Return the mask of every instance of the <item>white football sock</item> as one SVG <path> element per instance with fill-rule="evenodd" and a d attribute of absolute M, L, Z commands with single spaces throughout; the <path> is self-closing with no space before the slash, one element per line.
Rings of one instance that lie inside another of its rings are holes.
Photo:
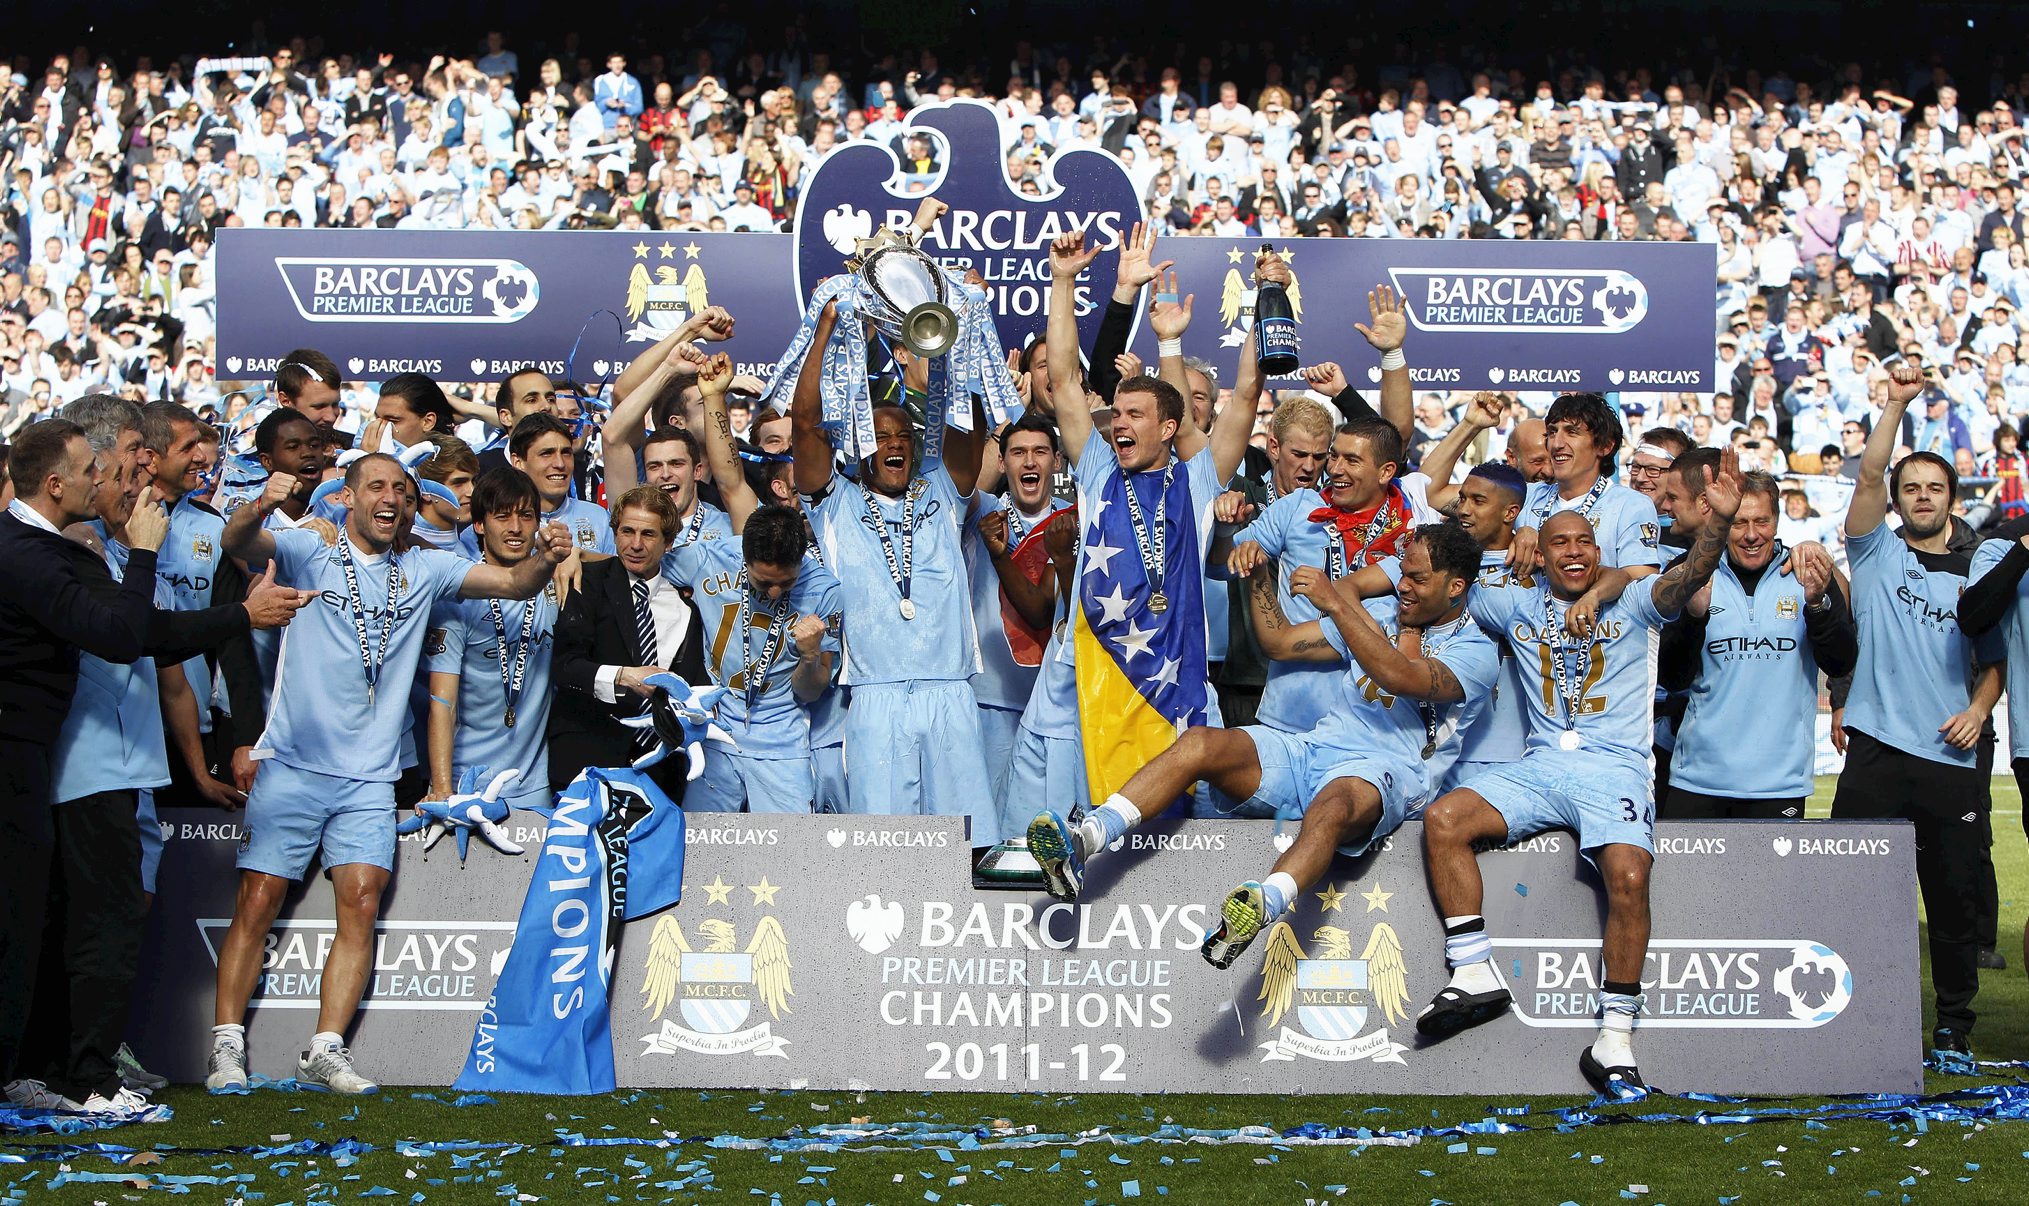
<path fill-rule="evenodd" d="M 1263 882 L 1264 894 L 1268 908 L 1264 924 L 1274 921 L 1289 909 L 1299 893 L 1299 888 L 1291 875 L 1280 871 L 1271 873 Z"/>
<path fill-rule="evenodd" d="M 310 1050 L 313 1055 L 323 1051 L 336 1050 L 342 1048 L 344 1044 L 343 1036 L 333 1032 L 319 1032 L 313 1035 L 310 1046 Z"/>
<path fill-rule="evenodd" d="M 212 1027 L 214 1047 L 229 1046 L 244 1050 L 246 1045 L 245 1026 L 241 1024 L 223 1024 Z"/>

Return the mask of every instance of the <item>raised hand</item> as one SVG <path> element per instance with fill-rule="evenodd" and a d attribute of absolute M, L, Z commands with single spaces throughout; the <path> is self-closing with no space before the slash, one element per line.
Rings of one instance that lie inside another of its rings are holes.
<path fill-rule="evenodd" d="M 1257 282 L 1270 282 L 1287 286 L 1293 278 L 1287 264 L 1280 254 L 1271 248 L 1265 248 L 1257 253 L 1254 271 L 1254 277 Z"/>
<path fill-rule="evenodd" d="M 1498 426 L 1505 411 L 1508 400 L 1504 395 L 1490 391 L 1478 391 L 1469 402 L 1461 418 L 1465 423 L 1479 430 L 1491 429 Z"/>
<path fill-rule="evenodd" d="M 1815 605 L 1835 578 L 1835 564 L 1828 550 L 1819 542 L 1805 542 L 1790 550 L 1783 567 L 1784 572 L 1795 576 L 1805 592 L 1807 604 Z"/>
<path fill-rule="evenodd" d="M 1708 481 L 1704 496 L 1714 516 L 1730 523 L 1740 504 L 1744 481 L 1737 454 L 1730 447 L 1722 451 L 1718 472 Z"/>
<path fill-rule="evenodd" d="M 717 306 L 710 306 L 697 316 L 694 322 L 698 327 L 698 338 L 715 342 L 731 338 L 734 332 L 735 320 L 727 309 Z"/>
<path fill-rule="evenodd" d="M 825 622 L 820 616 L 806 615 L 797 620 L 791 628 L 790 635 L 800 657 L 808 659 L 817 657 L 821 651 L 821 643 L 827 630 Z"/>
<path fill-rule="evenodd" d="M 299 485 L 299 479 L 293 475 L 279 471 L 270 474 L 264 487 L 263 492 L 256 504 L 263 516 L 273 513 L 294 495 Z"/>
<path fill-rule="evenodd" d="M 1115 368 L 1123 380 L 1129 378 L 1143 375 L 1145 365 L 1139 356 L 1131 352 L 1123 352 L 1115 357 Z"/>
<path fill-rule="evenodd" d="M 1386 352 L 1400 349 L 1406 337 L 1407 327 L 1406 310 L 1390 285 L 1382 284 L 1369 291 L 1370 324 L 1355 323 L 1355 328 L 1377 351 Z"/>
<path fill-rule="evenodd" d="M 706 358 L 697 371 L 697 383 L 701 393 L 716 396 L 723 396 L 727 391 L 733 378 L 733 365 L 729 354 L 719 353 Z"/>
<path fill-rule="evenodd" d="M 1050 246 L 1049 259 L 1053 277 L 1074 279 L 1088 268 L 1096 258 L 1100 250 L 1096 245 L 1088 248 L 1083 232 L 1070 232 L 1059 236 Z"/>
<path fill-rule="evenodd" d="M 706 358 L 706 354 L 689 340 L 679 340 L 671 345 L 664 359 L 664 366 L 670 369 L 680 376 L 694 375 Z"/>
<path fill-rule="evenodd" d="M 1182 295 L 1180 301 L 1157 300 L 1152 302 L 1149 312 L 1150 325 L 1159 340 L 1180 339 L 1191 323 L 1194 294 Z M 1158 295 L 1167 294 L 1174 297 L 1177 293 L 1177 280 L 1175 272 L 1169 272 L 1158 289 Z"/>
<path fill-rule="evenodd" d="M 1153 248 L 1156 232 L 1153 224 L 1137 223 L 1122 246 L 1116 273 L 1116 292 L 1135 292 L 1170 268 L 1174 261 L 1166 260 L 1158 264 L 1153 262 Z"/>
<path fill-rule="evenodd" d="M 1348 382 L 1340 365 L 1335 362 L 1324 362 L 1318 365 L 1300 370 L 1300 375 L 1317 392 L 1330 396 L 1334 396 L 1348 388 Z"/>
<path fill-rule="evenodd" d="M 1505 563 L 1512 573 L 1519 575 L 1528 575 L 1541 566 L 1537 529 L 1524 527 L 1514 532 Z"/>
<path fill-rule="evenodd" d="M 1913 365 L 1905 361 L 1890 368 L 1888 378 L 1888 395 L 1890 402 L 1905 405 L 1921 393 L 1923 388 L 1923 374 Z"/>

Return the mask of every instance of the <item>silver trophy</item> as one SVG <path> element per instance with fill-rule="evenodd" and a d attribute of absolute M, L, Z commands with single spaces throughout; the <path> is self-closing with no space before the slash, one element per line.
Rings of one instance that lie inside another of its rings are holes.
<path fill-rule="evenodd" d="M 949 352 L 959 337 L 959 318 L 952 304 L 952 288 L 944 272 L 904 234 L 885 226 L 870 237 L 858 240 L 845 268 L 861 283 L 862 313 L 882 334 L 899 341 L 918 357 L 932 358 Z"/>

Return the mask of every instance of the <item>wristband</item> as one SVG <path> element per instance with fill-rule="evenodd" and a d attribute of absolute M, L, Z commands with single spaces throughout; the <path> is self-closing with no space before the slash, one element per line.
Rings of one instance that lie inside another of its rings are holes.
<path fill-rule="evenodd" d="M 1159 357 L 1176 357 L 1181 358 L 1183 354 L 1181 338 L 1158 341 L 1158 349 Z"/>
<path fill-rule="evenodd" d="M 1389 371 L 1406 368 L 1406 358 L 1401 349 L 1397 348 L 1383 353 L 1380 360 L 1380 368 L 1384 371 Z"/>

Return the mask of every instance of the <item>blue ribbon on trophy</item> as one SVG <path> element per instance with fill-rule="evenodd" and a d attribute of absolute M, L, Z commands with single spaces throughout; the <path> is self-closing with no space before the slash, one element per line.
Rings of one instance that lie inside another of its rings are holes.
<path fill-rule="evenodd" d="M 973 409 L 968 403 L 952 408 L 948 400 L 980 397 L 986 420 L 993 428 L 1018 418 L 1023 408 L 1006 367 L 987 291 L 937 263 L 917 247 L 912 233 L 887 227 L 858 242 L 845 274 L 825 279 L 812 294 L 797 335 L 771 373 L 760 400 L 785 410 L 826 304 L 836 301 L 838 321 L 819 361 L 823 421 L 841 452 L 854 461 L 875 453 L 871 398 L 867 380 L 867 328 L 884 340 L 898 341 L 912 353 L 930 361 L 932 396 L 926 405 L 926 455 L 934 455 L 946 422 L 962 431 L 972 431 Z"/>

